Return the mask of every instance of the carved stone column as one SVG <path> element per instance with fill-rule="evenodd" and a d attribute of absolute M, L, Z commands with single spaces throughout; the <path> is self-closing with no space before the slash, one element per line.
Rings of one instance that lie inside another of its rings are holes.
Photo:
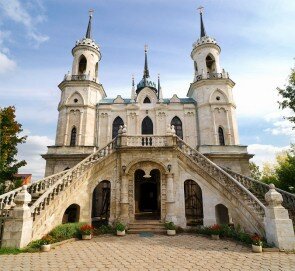
<path fill-rule="evenodd" d="M 168 222 L 172 222 L 176 223 L 176 218 L 174 210 L 175 209 L 174 190 L 174 177 L 173 173 L 169 173 L 165 176 L 167 176 L 166 195 L 166 216 L 165 220 Z"/>
<path fill-rule="evenodd" d="M 32 235 L 33 220 L 30 209 L 28 205 L 31 201 L 31 195 L 27 191 L 27 186 L 24 185 L 20 191 L 15 198 L 14 202 L 16 205 L 12 211 L 11 217 L 5 221 L 4 227 L 3 240 L 2 246 L 5 247 L 23 248 L 31 241 Z"/>
<path fill-rule="evenodd" d="M 128 209 L 129 205 L 128 196 L 128 178 L 125 174 L 122 176 L 121 185 L 121 197 L 120 206 L 121 210 L 120 215 L 121 220 L 125 222 L 128 222 L 129 218 L 129 214 Z"/>
<path fill-rule="evenodd" d="M 270 190 L 265 194 L 265 199 L 268 204 L 266 208 L 265 219 L 264 217 L 265 226 L 266 238 L 269 244 L 274 243 L 279 249 L 288 250 L 295 250 L 295 240 L 292 220 L 289 217 L 288 210 L 284 208 L 281 204 L 283 201 L 282 195 L 275 190 L 275 186 L 272 184 L 269 185 Z"/>

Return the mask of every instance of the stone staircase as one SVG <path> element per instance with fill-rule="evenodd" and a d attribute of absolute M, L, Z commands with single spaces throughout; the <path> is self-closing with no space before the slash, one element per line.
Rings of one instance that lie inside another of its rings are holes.
<path fill-rule="evenodd" d="M 161 221 L 155 220 L 136 220 L 136 221 L 129 223 L 127 233 L 132 234 L 139 234 L 145 232 L 160 234 L 165 234 L 166 232 L 166 230 L 163 223 Z"/>

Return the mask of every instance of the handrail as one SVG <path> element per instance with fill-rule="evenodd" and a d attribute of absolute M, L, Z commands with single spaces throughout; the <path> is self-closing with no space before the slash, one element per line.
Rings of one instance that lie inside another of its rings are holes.
<path fill-rule="evenodd" d="M 181 139 L 178 136 L 177 138 L 177 145 L 180 150 L 185 153 L 185 150 L 183 150 L 183 145 L 187 147 L 190 151 L 191 152 L 198 156 L 202 159 L 212 167 L 216 169 L 225 176 L 229 179 L 245 193 L 253 200 L 256 202 L 263 211 L 265 214 L 266 208 L 262 202 L 254 195 L 240 183 L 236 180 L 229 174 L 220 167 L 214 163 L 202 154 L 195 149 L 190 146 Z M 192 153 L 188 155 L 191 156 Z"/>
<path fill-rule="evenodd" d="M 44 178 L 30 184 L 28 184 L 27 189 L 30 194 L 37 193 L 54 184 L 56 180 L 57 180 L 61 177 L 66 174 L 68 170 L 67 170 L 48 176 Z M 22 189 L 22 187 L 19 187 L 4 194 L 0 195 L 0 214 L 2 213 L 1 212 L 12 204 L 16 196 Z"/>
<path fill-rule="evenodd" d="M 84 172 L 85 168 L 87 169 L 92 166 L 93 163 L 105 157 L 112 152 L 112 151 L 116 146 L 117 138 L 115 138 L 105 146 L 95 152 L 87 157 L 75 166 L 73 168 L 69 169 L 67 173 L 61 178 L 52 186 L 47 190 L 31 205 L 30 209 L 34 219 L 37 214 L 40 214 L 40 211 L 44 209 L 46 204 L 47 206 L 50 200 L 61 191 L 71 183 L 76 178 L 81 176 Z"/>

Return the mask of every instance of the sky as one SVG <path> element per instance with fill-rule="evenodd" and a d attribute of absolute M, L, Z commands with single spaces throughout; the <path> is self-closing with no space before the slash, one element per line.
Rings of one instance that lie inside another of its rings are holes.
<path fill-rule="evenodd" d="M 229 74 L 231 79 L 236 83 L 233 92 L 236 103 L 240 140 L 240 144 L 247 145 L 249 153 L 255 154 L 253 161 L 262 166 L 264 162 L 273 162 L 276 153 L 286 149 L 295 139 L 295 132 L 289 122 L 282 116 L 289 116 L 290 112 L 279 109 L 276 87 L 284 87 L 291 69 L 294 65 L 294 49 L 295 1 L 285 0 L 251 0 L 247 1 L 235 0 L 144 0 L 13 0 L 0 0 L 0 107 L 12 105 L 16 107 L 17 120 L 23 125 L 24 134 L 28 135 L 27 142 L 19 146 L 19 159 L 27 160 L 27 166 L 21 168 L 20 173 L 32 173 L 35 180 L 44 176 L 45 162 L 40 155 L 46 153 L 47 146 L 54 144 L 58 113 L 57 108 L 60 97 L 60 91 L 57 86 L 71 68 L 72 62 L 71 51 L 76 41 L 85 35 L 88 21 L 88 9 L 94 9 L 93 26 L 93 37 L 99 45 L 102 55 L 99 72 L 99 78 L 109 98 L 121 95 L 129 99 L 131 91 L 131 75 L 135 74 L 135 79 L 138 83 L 142 76 L 145 43 L 149 46 L 149 65 L 151 77 L 156 81 L 157 73 L 161 73 L 161 84 L 164 98 L 170 98 L 174 93 L 181 97 L 186 97 L 189 86 L 193 79 L 193 63 L 190 57 L 193 42 L 198 39 L 200 31 L 198 6 L 205 7 L 203 18 L 207 34 L 216 39 L 221 48 L 221 65 Z"/>

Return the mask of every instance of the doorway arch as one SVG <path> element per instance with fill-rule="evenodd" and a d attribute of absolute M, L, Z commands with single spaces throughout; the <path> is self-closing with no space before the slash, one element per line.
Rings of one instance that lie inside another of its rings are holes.
<path fill-rule="evenodd" d="M 159 220 L 161 216 L 161 190 L 160 171 L 157 169 L 152 169 L 148 175 L 143 169 L 137 169 L 134 174 L 134 183 L 135 213 L 135 219 L 142 220 L 140 219 Z"/>
<path fill-rule="evenodd" d="M 110 214 L 110 203 L 111 189 L 111 185 L 110 181 L 106 180 L 105 180 L 101 182 L 95 187 L 95 188 L 93 192 L 92 199 L 92 223 L 103 224 L 107 224 L 109 220 Z"/>
<path fill-rule="evenodd" d="M 186 180 L 184 183 L 185 208 L 185 214 L 187 222 L 187 225 L 191 226 L 198 225 L 203 225 L 203 208 L 202 191 L 200 187 L 195 181 L 191 180 Z"/>
<path fill-rule="evenodd" d="M 80 206 L 76 204 L 71 204 L 65 211 L 62 219 L 62 223 L 72 223 L 79 222 L 80 212 Z"/>

